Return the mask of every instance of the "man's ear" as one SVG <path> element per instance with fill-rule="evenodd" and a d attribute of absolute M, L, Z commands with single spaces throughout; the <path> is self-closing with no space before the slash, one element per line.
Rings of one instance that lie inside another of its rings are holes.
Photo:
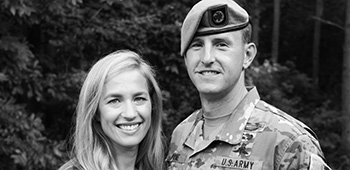
<path fill-rule="evenodd" d="M 255 44 L 253 43 L 249 43 L 245 44 L 245 53 L 243 65 L 243 69 L 247 69 L 250 66 L 254 59 L 257 53 L 257 48 Z"/>
<path fill-rule="evenodd" d="M 183 57 L 185 64 L 186 68 L 187 66 L 186 53 L 186 51 Z"/>

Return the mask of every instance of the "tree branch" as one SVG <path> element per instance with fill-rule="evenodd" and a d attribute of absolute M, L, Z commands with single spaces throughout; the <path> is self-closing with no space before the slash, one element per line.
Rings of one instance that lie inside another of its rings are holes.
<path fill-rule="evenodd" d="M 338 24 L 331 21 L 320 18 L 321 17 L 312 16 L 311 18 L 315 20 L 319 20 L 321 22 L 329 25 L 334 26 L 340 29 L 344 30 L 344 27 Z"/>

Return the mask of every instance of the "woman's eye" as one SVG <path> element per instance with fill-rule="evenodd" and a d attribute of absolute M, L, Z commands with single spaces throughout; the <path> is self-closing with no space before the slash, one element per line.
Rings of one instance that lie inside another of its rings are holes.
<path fill-rule="evenodd" d="M 108 104 L 119 104 L 120 102 L 120 100 L 118 99 L 113 99 L 111 100 L 110 101 L 109 99 Z"/>
<path fill-rule="evenodd" d="M 134 101 L 138 104 L 142 104 L 146 102 L 147 100 L 147 98 L 143 97 L 136 97 Z"/>

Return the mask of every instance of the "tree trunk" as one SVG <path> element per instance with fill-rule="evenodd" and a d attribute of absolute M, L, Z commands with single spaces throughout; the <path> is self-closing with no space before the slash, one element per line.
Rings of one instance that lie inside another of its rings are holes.
<path fill-rule="evenodd" d="M 253 5 L 253 9 L 252 26 L 252 40 L 256 45 L 259 50 L 259 42 L 260 22 L 260 8 L 259 1 L 261 0 L 254 0 Z M 258 53 L 255 60 L 254 60 L 252 64 L 256 66 L 257 65 L 258 65 L 258 58 L 259 53 Z"/>
<path fill-rule="evenodd" d="M 313 53 L 312 52 L 313 67 L 312 71 L 313 83 L 314 93 L 317 94 L 319 90 L 319 48 L 321 32 L 321 23 L 319 19 L 316 18 L 321 18 L 322 18 L 323 8 L 323 0 L 317 0 L 316 5 L 316 17 L 314 28 Z"/>
<path fill-rule="evenodd" d="M 260 20 L 260 14 L 259 1 L 261 0 L 254 0 L 253 10 L 252 25 L 253 29 L 252 38 L 253 42 L 258 46 L 259 46 L 259 36 L 260 26 L 259 28 Z"/>
<path fill-rule="evenodd" d="M 343 146 L 347 151 L 347 153 L 350 153 L 350 144 L 349 146 L 350 140 L 350 0 L 347 0 L 346 16 L 345 27 L 344 26 L 345 34 L 344 49 L 343 64 L 343 68 L 342 73 L 343 71 L 342 82 L 342 113 L 344 117 L 344 121 L 343 138 Z"/>
<path fill-rule="evenodd" d="M 273 25 L 272 42 L 272 52 L 271 50 L 272 55 L 271 59 L 273 63 L 277 63 L 278 62 L 279 40 L 279 34 L 280 16 L 280 0 L 274 0 L 274 16 Z"/>

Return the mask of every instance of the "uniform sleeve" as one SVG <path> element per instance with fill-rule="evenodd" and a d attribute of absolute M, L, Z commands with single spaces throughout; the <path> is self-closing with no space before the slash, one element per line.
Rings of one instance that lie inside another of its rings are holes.
<path fill-rule="evenodd" d="M 322 152 L 320 149 L 318 142 L 311 139 L 306 135 L 302 135 L 297 138 L 293 141 L 290 142 L 285 151 L 279 164 L 279 170 L 331 170 L 331 169 L 325 162 L 323 157 L 324 157 Z"/>

